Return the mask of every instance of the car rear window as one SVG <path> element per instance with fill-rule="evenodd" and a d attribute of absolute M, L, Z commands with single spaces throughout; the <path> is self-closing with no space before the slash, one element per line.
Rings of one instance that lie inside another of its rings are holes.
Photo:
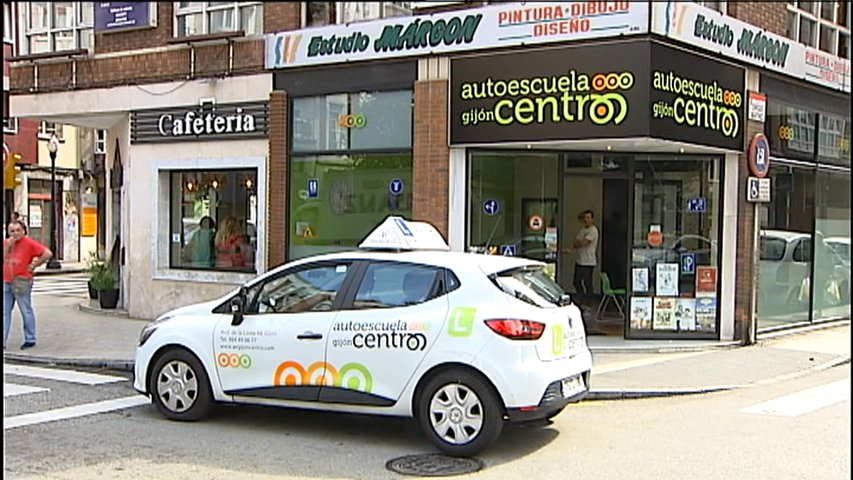
<path fill-rule="evenodd" d="M 553 307 L 565 304 L 567 296 L 566 292 L 546 273 L 543 266 L 529 266 L 496 273 L 493 278 L 496 285 L 503 291 L 513 297 L 539 307 Z"/>

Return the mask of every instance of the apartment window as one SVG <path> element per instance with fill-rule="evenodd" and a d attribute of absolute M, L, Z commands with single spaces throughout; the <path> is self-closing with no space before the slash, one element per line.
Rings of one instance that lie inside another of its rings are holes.
<path fill-rule="evenodd" d="M 100 129 L 102 130 L 96 130 L 96 135 L 94 149 L 94 153 L 99 154 L 106 154 L 106 130 Z"/>
<path fill-rule="evenodd" d="M 17 119 L 9 115 L 9 95 L 4 91 L 3 100 L 3 129 L 4 133 L 10 133 L 12 134 L 17 133 Z"/>
<path fill-rule="evenodd" d="M 93 45 L 94 2 L 20 2 L 26 9 L 26 47 L 29 54 L 68 50 L 80 48 L 89 48 Z"/>
<path fill-rule="evenodd" d="M 18 123 L 17 118 L 13 117 L 8 117 L 4 115 L 3 122 L 3 132 L 10 134 L 16 134 L 18 130 Z"/>
<path fill-rule="evenodd" d="M 55 133 L 59 140 L 63 140 L 63 128 L 62 124 L 55 123 L 51 122 L 41 122 L 39 130 L 39 137 L 41 138 L 48 139 Z"/>
<path fill-rule="evenodd" d="M 328 25 L 334 23 L 336 16 L 335 2 L 305 2 L 305 17 L 304 26 L 308 27 Z"/>
<path fill-rule="evenodd" d="M 176 31 L 175 36 L 180 37 L 222 32 L 243 31 L 248 35 L 258 35 L 263 33 L 263 2 L 175 2 Z"/>
<path fill-rule="evenodd" d="M 787 9 L 788 19 L 787 36 L 801 43 L 844 58 L 850 58 L 850 12 L 846 1 L 805 2 L 804 1 L 788 2 Z"/>
<path fill-rule="evenodd" d="M 410 15 L 412 11 L 412 2 L 341 2 L 341 8 L 339 14 L 339 23 L 347 23 Z"/>
<path fill-rule="evenodd" d="M 4 42 L 9 43 L 14 43 L 13 22 L 13 15 L 11 5 L 11 3 L 5 2 L 3 4 L 4 32 L 3 37 Z"/>

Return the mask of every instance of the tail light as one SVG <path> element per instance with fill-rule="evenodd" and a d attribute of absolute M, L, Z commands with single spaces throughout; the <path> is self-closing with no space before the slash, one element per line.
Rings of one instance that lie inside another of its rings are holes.
<path fill-rule="evenodd" d="M 495 319 L 485 321 L 485 324 L 494 332 L 504 337 L 514 340 L 536 340 L 540 338 L 544 331 L 545 327 L 544 323 L 526 320 L 510 319 Z"/>

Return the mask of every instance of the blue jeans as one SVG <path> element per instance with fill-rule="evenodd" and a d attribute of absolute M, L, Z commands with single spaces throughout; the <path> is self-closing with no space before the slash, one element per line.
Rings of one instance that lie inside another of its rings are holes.
<path fill-rule="evenodd" d="M 3 321 L 4 349 L 7 344 L 11 328 L 12 311 L 16 301 L 23 318 L 24 338 L 24 343 L 36 343 L 35 315 L 32 306 L 31 294 L 33 282 L 30 282 L 26 291 L 20 294 L 14 292 L 12 283 L 4 283 L 3 287 L 4 295 L 4 317 Z"/>

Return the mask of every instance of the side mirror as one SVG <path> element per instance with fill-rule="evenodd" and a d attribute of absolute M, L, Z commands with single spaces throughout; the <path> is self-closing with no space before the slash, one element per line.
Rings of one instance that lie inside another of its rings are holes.
<path fill-rule="evenodd" d="M 233 318 L 231 324 L 235 326 L 239 325 L 243 322 L 244 316 L 244 312 L 245 302 L 242 290 L 241 293 L 230 301 L 230 308 Z"/>
<path fill-rule="evenodd" d="M 566 306 L 571 305 L 572 301 L 571 302 L 571 297 L 569 294 L 565 294 L 561 296 L 559 303 L 560 306 Z"/>

